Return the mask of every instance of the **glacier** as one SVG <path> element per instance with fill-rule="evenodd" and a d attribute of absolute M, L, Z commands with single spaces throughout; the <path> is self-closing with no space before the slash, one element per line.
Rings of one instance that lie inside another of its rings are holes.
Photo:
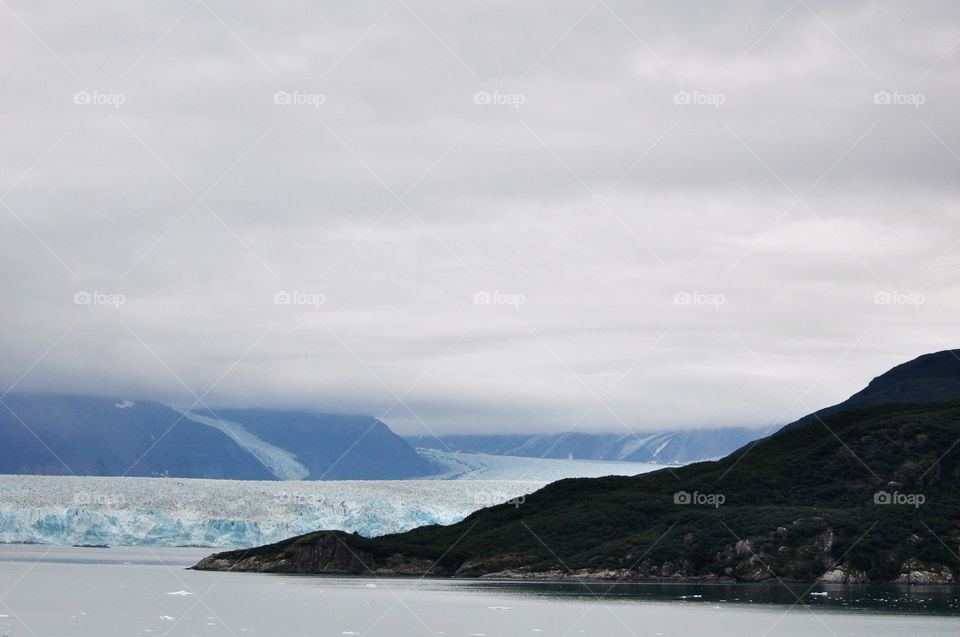
<path fill-rule="evenodd" d="M 364 481 L 265 481 L 123 477 L 0 475 L 0 543 L 35 543 L 69 545 L 196 546 L 219 548 L 241 548 L 260 545 L 320 529 L 335 529 L 370 536 L 402 532 L 423 525 L 456 523 L 477 509 L 507 501 L 522 502 L 523 496 L 562 478 L 636 474 L 664 468 L 660 465 L 624 462 L 542 459 L 417 449 L 418 453 L 442 469 L 439 474 L 415 480 Z M 291 476 L 299 475 L 295 462 L 271 449 L 257 447 L 278 471 Z M 246 433 L 241 426 L 231 428 L 230 435 L 241 437 Z M 216 427 L 229 427 L 235 423 L 221 421 L 204 423 Z"/>
<path fill-rule="evenodd" d="M 0 475 L 0 543 L 34 543 L 71 545 L 190 546 L 240 548 L 260 545 L 320 529 L 336 529 L 372 536 L 405 531 L 422 525 L 456 523 L 477 509 L 507 501 L 522 502 L 523 496 L 545 486 L 546 480 L 523 480 L 273 481 L 249 481 L 194 479 Z"/>
<path fill-rule="evenodd" d="M 214 428 L 224 433 L 241 447 L 246 450 L 259 460 L 271 473 L 281 480 L 303 480 L 309 475 L 309 469 L 297 461 L 295 454 L 267 442 L 249 432 L 241 423 L 198 415 L 187 411 L 182 413 L 185 418 Z"/>

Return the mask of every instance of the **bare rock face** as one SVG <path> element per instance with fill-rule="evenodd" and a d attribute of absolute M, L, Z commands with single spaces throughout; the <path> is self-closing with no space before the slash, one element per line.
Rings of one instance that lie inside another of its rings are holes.
<path fill-rule="evenodd" d="M 821 554 L 829 554 L 833 550 L 836 539 L 835 533 L 832 529 L 828 529 L 820 534 L 815 538 L 815 547 Z"/>
<path fill-rule="evenodd" d="M 372 573 L 376 566 L 370 554 L 350 548 L 347 542 L 348 535 L 341 532 L 319 532 L 259 549 L 229 551 L 215 554 L 202 560 L 192 568 L 201 570 L 333 574 L 359 574 Z"/>
<path fill-rule="evenodd" d="M 895 581 L 898 583 L 911 584 L 952 584 L 954 581 L 953 573 L 945 566 L 939 565 L 933 566 L 925 565 L 914 559 L 905 561 L 901 568 L 901 573 Z"/>
<path fill-rule="evenodd" d="M 829 570 L 818 579 L 822 582 L 848 584 L 853 584 L 866 583 L 868 580 L 867 575 L 859 571 L 850 570 L 840 567 Z"/>

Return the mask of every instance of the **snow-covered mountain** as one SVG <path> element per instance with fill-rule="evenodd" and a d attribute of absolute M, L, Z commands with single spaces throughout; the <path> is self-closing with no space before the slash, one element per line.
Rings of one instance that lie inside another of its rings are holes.
<path fill-rule="evenodd" d="M 408 442 L 415 447 L 460 452 L 540 458 L 554 458 L 676 464 L 719 458 L 765 435 L 765 430 L 737 427 L 726 428 L 646 432 L 622 434 L 597 434 L 574 432 L 558 434 L 482 434 L 472 435 L 455 434 L 436 437 L 408 437 Z"/>

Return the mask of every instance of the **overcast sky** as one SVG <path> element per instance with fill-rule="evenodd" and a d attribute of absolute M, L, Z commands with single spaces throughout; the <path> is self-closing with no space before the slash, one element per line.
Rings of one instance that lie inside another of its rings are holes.
<path fill-rule="evenodd" d="M 190 404 L 282 406 L 373 414 L 403 433 L 586 430 L 624 432 L 656 428 L 783 423 L 848 396 L 885 369 L 923 353 L 960 346 L 960 204 L 960 9 L 955 2 L 885 2 L 449 2 L 240 3 L 217 0 L 66 4 L 6 0 L 0 7 L 0 295 L 0 380 L 5 388 L 62 390 Z"/>

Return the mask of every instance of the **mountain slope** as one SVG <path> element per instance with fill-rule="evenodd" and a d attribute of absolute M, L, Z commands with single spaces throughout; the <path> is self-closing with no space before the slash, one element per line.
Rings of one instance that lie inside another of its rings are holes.
<path fill-rule="evenodd" d="M 241 424 L 246 431 L 268 444 L 289 451 L 308 472 L 304 479 L 316 480 L 385 479 L 413 478 L 437 473 L 437 467 L 418 455 L 414 449 L 380 420 L 367 416 L 320 414 L 298 411 L 285 411 L 258 409 L 217 409 L 216 417 Z"/>
<path fill-rule="evenodd" d="M 293 479 L 404 479 L 432 474 L 438 470 L 384 424 L 375 418 L 266 410 L 227 410 L 186 415 L 156 402 L 38 393 L 11 393 L 3 399 L 9 410 L 0 406 L 0 474 L 72 475 L 207 478 L 254 480 Z"/>
<path fill-rule="evenodd" d="M 839 404 L 824 408 L 785 426 L 784 429 L 805 425 L 827 415 L 852 408 L 873 405 L 916 402 L 936 402 L 960 400 L 960 350 L 946 350 L 938 352 L 924 354 L 912 360 L 896 366 L 872 380 L 866 387 Z"/>
<path fill-rule="evenodd" d="M 722 459 L 632 477 L 558 481 L 527 497 L 522 505 L 506 504 L 479 511 L 457 525 L 424 527 L 406 533 L 370 539 L 330 532 L 314 533 L 253 550 L 217 554 L 197 564 L 199 569 L 292 572 L 526 576 L 557 577 L 571 574 L 617 578 L 726 578 L 754 581 L 768 578 L 951 582 L 960 572 L 960 562 L 951 548 L 960 544 L 960 402 L 877 405 L 827 413 L 819 420 L 791 427 Z"/>
<path fill-rule="evenodd" d="M 0 408 L 0 473 L 15 474 L 130 476 L 159 476 L 240 479 L 273 479 L 272 475 L 261 463 L 221 432 L 183 418 L 180 413 L 161 404 L 148 401 L 119 401 L 100 397 L 23 393 L 14 393 L 3 398 L 9 409 Z"/>

